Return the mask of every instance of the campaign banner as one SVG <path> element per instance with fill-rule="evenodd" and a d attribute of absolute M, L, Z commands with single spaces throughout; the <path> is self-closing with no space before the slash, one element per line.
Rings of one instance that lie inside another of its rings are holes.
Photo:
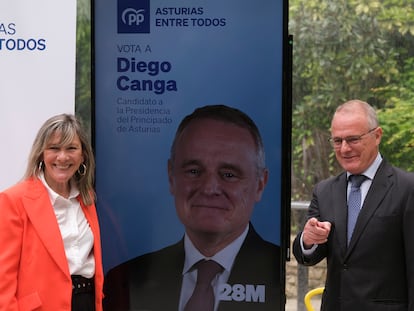
<path fill-rule="evenodd" d="M 283 128 L 282 110 L 285 104 L 283 94 L 284 46 L 286 35 L 285 0 L 262 0 L 258 2 L 249 0 L 116 0 L 94 0 L 94 63 L 95 67 L 94 80 L 96 175 L 97 207 L 101 225 L 104 267 L 106 271 L 123 262 L 140 255 L 157 250 L 176 242 L 183 237 L 184 229 L 177 217 L 173 199 L 169 191 L 167 167 L 171 144 L 178 125 L 183 117 L 191 113 L 195 108 L 207 105 L 223 104 L 240 109 L 251 117 L 258 126 L 264 141 L 269 180 L 261 200 L 255 207 L 251 221 L 258 233 L 266 240 L 280 246 L 282 239 L 282 188 L 283 150 L 282 146 Z"/>
<path fill-rule="evenodd" d="M 15 0 L 0 2 L 0 74 L 1 78 L 0 89 L 0 139 L 3 145 L 0 157 L 0 191 L 12 185 L 21 179 L 25 171 L 29 152 L 36 134 L 41 125 L 51 116 L 60 113 L 73 113 L 75 105 L 76 15 L 76 0 L 65 1 L 41 0 Z"/>

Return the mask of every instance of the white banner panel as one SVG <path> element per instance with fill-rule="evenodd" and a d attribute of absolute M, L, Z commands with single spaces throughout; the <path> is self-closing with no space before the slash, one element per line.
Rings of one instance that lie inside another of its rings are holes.
<path fill-rule="evenodd" d="M 11 1 L 0 1 L 0 131 L 0 139 L 2 146 L 0 156 L 0 191 L 19 181 L 24 173 L 29 152 L 36 133 L 45 120 L 51 116 L 60 113 L 74 113 L 75 93 L 76 28 L 76 0 L 63 1 L 45 0 L 15 0 Z"/>

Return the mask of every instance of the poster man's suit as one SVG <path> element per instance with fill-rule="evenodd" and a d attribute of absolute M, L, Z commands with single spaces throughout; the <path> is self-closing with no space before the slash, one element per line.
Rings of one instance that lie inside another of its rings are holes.
<path fill-rule="evenodd" d="M 106 279 L 104 306 L 105 311 L 147 310 L 156 311 L 174 311 L 178 310 L 182 279 L 182 273 L 184 261 L 184 244 L 182 240 L 175 244 L 158 251 L 138 257 L 116 267 L 109 272 Z M 258 311 L 271 310 L 275 311 L 281 310 L 281 306 L 286 303 L 280 287 L 280 251 L 279 247 L 263 240 L 256 232 L 250 223 L 249 232 L 236 258 L 228 281 L 229 285 L 240 284 L 246 289 L 246 285 L 265 285 L 265 302 L 244 301 L 220 301 L 218 311 L 235 310 L 239 311 L 250 310 Z"/>
<path fill-rule="evenodd" d="M 347 246 L 347 201 L 346 197 L 347 181 L 345 173 L 321 182 L 315 187 L 312 200 L 309 209 L 308 217 L 315 217 L 319 220 L 331 222 L 332 226 L 327 243 L 319 245 L 311 256 L 304 256 L 299 242 L 301 233 L 296 237 L 293 247 L 294 255 L 300 263 L 307 265 L 314 265 L 327 257 L 327 277 L 325 289 L 322 300 L 322 310 L 330 310 L 347 311 L 352 310 L 399 311 L 414 310 L 414 175 L 395 168 L 383 160 L 373 180 L 358 218 L 349 246 Z"/>

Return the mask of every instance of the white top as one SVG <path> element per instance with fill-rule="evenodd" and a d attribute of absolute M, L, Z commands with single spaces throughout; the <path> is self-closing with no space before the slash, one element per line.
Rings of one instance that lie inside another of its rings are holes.
<path fill-rule="evenodd" d="M 92 278 L 95 273 L 95 262 L 92 249 L 93 251 L 94 238 L 91 230 L 77 198 L 79 191 L 73 184 L 70 193 L 67 199 L 58 194 L 51 189 L 47 183 L 42 172 L 39 177 L 47 189 L 56 217 L 60 230 L 71 275 L 81 275 L 87 278 Z"/>

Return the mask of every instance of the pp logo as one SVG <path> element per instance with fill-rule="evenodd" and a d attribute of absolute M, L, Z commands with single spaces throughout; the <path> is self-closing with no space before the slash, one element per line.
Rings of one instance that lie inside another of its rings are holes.
<path fill-rule="evenodd" d="M 118 0 L 118 33 L 150 33 L 150 0 L 142 0 L 138 1 L 134 0 Z"/>
<path fill-rule="evenodd" d="M 139 26 L 145 20 L 144 15 L 145 10 L 141 9 L 140 10 L 136 10 L 132 8 L 127 8 L 127 9 L 123 11 L 122 16 L 121 18 L 123 23 L 129 26 Z"/>

